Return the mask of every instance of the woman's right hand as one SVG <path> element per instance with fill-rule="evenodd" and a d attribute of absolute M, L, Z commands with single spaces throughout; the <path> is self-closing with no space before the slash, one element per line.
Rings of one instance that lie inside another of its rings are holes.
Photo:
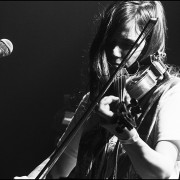
<path fill-rule="evenodd" d="M 24 176 L 18 177 L 20 176 L 15 176 L 14 179 L 33 179 L 31 178 L 27 177 L 29 176 Z"/>
<path fill-rule="evenodd" d="M 48 157 L 46 160 L 45 160 L 38 166 L 27 176 L 22 176 L 18 177 L 20 176 L 15 176 L 14 179 L 35 179 L 39 174 L 47 163 L 48 163 L 49 159 Z"/>
<path fill-rule="evenodd" d="M 119 101 L 119 97 L 118 97 L 111 95 L 110 96 L 106 96 L 102 98 L 99 104 L 99 110 L 98 108 L 99 113 L 103 116 L 101 117 L 104 117 L 104 122 L 101 123 L 105 124 L 103 123 L 107 124 L 109 124 L 112 122 L 110 121 L 112 117 L 114 114 L 114 112 L 110 109 L 110 105 L 114 102 L 118 102 Z"/>

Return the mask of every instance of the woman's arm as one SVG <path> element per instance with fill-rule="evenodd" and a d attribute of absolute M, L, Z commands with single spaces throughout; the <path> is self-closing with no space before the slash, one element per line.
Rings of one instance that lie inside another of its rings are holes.
<path fill-rule="evenodd" d="M 67 177 L 75 166 L 76 164 L 78 151 L 80 138 L 81 138 L 82 131 L 83 129 L 81 128 L 72 140 L 69 145 L 61 156 L 53 167 L 49 173 L 50 177 L 54 179 L 63 178 L 63 177 Z M 48 176 L 47 177 L 48 179 Z"/>
<path fill-rule="evenodd" d="M 73 138 L 60 157 L 48 174 L 47 177 L 51 176 L 51 178 L 55 179 L 60 178 L 67 177 L 76 164 L 76 160 L 79 146 L 79 142 L 82 134 L 84 125 L 83 125 L 76 134 Z M 85 111 L 86 110 L 89 96 L 89 94 L 88 94 L 84 96 L 79 105 L 71 122 L 62 136 L 59 141 L 57 145 L 58 146 L 60 146 L 62 142 L 63 142 L 74 127 L 78 121 Z M 15 179 L 33 179 L 37 177 L 37 176 L 50 159 L 50 157 L 49 157 L 44 161 L 31 172 L 28 176 L 23 176 L 19 177 L 17 176 L 13 178 Z"/>
<path fill-rule="evenodd" d="M 132 144 L 126 144 L 123 145 L 130 158 L 132 162 L 133 166 L 138 174 L 139 174 L 141 178 L 146 179 L 155 179 L 153 178 L 160 179 L 167 179 L 172 175 L 177 157 L 178 153 L 176 146 L 170 142 L 166 141 L 160 141 L 156 146 L 155 150 L 154 150 L 147 145 L 143 140 L 139 138 L 139 140 Z"/>
<path fill-rule="evenodd" d="M 45 178 L 48 178 L 55 179 L 67 177 L 74 167 L 75 167 L 76 163 L 77 154 L 79 145 L 79 141 L 81 136 L 81 129 L 72 140 L 69 145 L 56 162 L 53 167 Z M 50 155 L 48 158 L 39 165 L 27 176 L 17 176 L 13 178 L 15 179 L 35 179 L 48 162 L 50 159 Z"/>
<path fill-rule="evenodd" d="M 54 179 L 60 178 L 67 177 L 75 166 L 76 164 L 78 151 L 80 139 L 83 131 L 84 129 L 84 125 L 87 123 L 84 123 L 84 124 L 78 131 L 71 141 L 67 147 L 64 152 L 58 160 L 50 172 L 50 176 Z M 82 116 L 85 111 L 86 111 L 88 103 L 89 93 L 82 98 L 82 99 L 79 105 L 71 122 L 63 135 L 60 139 L 57 145 L 58 146 L 60 146 L 62 142 L 66 139 L 68 135 L 77 123 L 78 121 Z"/>
<path fill-rule="evenodd" d="M 117 125 L 111 123 L 112 117 L 114 113 L 110 109 L 110 104 L 118 100 L 118 98 L 113 96 L 107 96 L 109 97 L 104 97 L 101 101 L 99 105 L 99 109 L 100 113 L 102 113 L 105 118 L 101 125 L 113 134 L 116 135 L 123 144 L 124 148 L 129 156 L 136 171 L 142 178 L 146 178 L 150 179 L 154 178 L 158 179 L 171 177 L 174 171 L 176 161 L 178 156 L 179 150 L 178 142 L 180 142 L 180 133 L 179 128 L 180 126 L 179 121 L 180 123 L 179 115 L 178 106 L 174 106 L 174 100 L 172 97 L 164 104 L 159 113 L 158 117 L 156 130 L 157 132 L 155 142 L 157 142 L 155 149 L 153 149 L 144 142 L 140 137 L 136 136 L 137 132 L 135 128 L 129 130 L 125 127 L 122 132 L 117 132 L 116 127 Z M 176 140 L 178 141 L 171 141 Z M 177 101 L 177 95 L 176 98 Z M 168 106 L 171 105 L 171 107 Z"/>

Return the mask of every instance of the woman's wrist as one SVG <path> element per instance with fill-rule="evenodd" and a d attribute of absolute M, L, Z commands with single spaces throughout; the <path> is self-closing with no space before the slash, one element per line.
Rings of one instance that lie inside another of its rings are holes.
<path fill-rule="evenodd" d="M 123 140 L 125 139 L 121 139 L 121 137 L 118 137 L 118 138 L 122 145 L 123 144 L 132 144 L 136 142 L 140 139 L 139 134 L 138 135 L 137 131 L 135 131 L 134 135 L 129 137 L 130 138 Z"/>

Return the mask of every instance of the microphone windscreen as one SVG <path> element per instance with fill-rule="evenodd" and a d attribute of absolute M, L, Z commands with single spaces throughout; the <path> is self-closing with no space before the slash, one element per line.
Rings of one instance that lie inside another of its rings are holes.
<path fill-rule="evenodd" d="M 11 41 L 7 39 L 1 39 L 0 42 L 0 56 L 2 57 L 7 56 L 11 54 L 13 50 L 13 45 Z"/>

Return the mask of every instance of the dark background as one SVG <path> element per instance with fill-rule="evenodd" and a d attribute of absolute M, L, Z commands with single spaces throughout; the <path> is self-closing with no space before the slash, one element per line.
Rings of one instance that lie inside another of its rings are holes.
<path fill-rule="evenodd" d="M 94 25 L 93 21 L 98 12 L 108 2 L 100 1 L 34 1 L 0 1 L 0 39 L 5 38 L 11 40 L 14 46 L 13 54 L 0 60 L 0 170 L 0 178 L 11 178 L 18 176 L 26 175 L 30 172 L 53 151 L 56 137 L 63 132 L 64 126 L 57 122 L 56 114 L 63 109 L 64 102 L 63 98 L 65 94 L 73 94 L 83 87 L 82 76 L 83 68 L 88 60 L 88 49 L 94 33 Z M 167 51 L 169 62 L 180 65 L 179 55 L 180 23 L 180 2 L 176 1 L 163 1 L 166 11 L 168 26 L 168 38 Z"/>

